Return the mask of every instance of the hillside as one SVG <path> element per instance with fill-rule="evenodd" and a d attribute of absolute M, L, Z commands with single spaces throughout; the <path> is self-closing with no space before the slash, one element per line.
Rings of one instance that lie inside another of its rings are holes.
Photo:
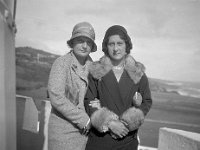
<path fill-rule="evenodd" d="M 26 90 L 37 89 L 42 87 L 46 87 L 51 66 L 54 61 L 59 55 L 52 54 L 47 52 L 29 47 L 20 47 L 16 48 L 16 89 L 19 90 Z"/>
<path fill-rule="evenodd" d="M 47 86 L 48 78 L 51 67 L 52 64 L 57 57 L 59 57 L 60 56 L 56 55 L 40 50 L 29 47 L 17 47 L 16 50 L 16 86 L 17 90 L 29 90 L 36 89 Z M 157 84 L 153 79 L 150 79 L 150 85 L 154 91 L 165 91 L 165 89 L 164 89 Z"/>
<path fill-rule="evenodd" d="M 21 90 L 33 90 L 41 88 L 47 86 L 48 78 L 51 67 L 55 59 L 59 57 L 59 55 L 52 54 L 47 52 L 29 47 L 20 47 L 16 48 L 16 88 L 18 91 Z M 194 83 L 178 82 L 163 80 L 151 78 L 149 78 L 149 82 L 151 90 L 152 91 L 156 92 L 169 93 L 173 93 L 181 95 L 197 97 L 200 97 L 200 84 L 198 83 Z"/>

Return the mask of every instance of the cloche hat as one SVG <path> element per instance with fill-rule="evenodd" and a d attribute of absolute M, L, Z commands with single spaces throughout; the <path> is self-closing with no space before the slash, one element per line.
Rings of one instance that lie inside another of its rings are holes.
<path fill-rule="evenodd" d="M 95 42 L 95 34 L 94 29 L 90 23 L 86 22 L 81 22 L 77 24 L 76 24 L 73 29 L 71 38 L 69 38 L 71 39 L 67 41 L 67 44 L 71 46 L 72 44 L 73 39 L 77 37 L 83 36 L 88 38 L 92 40 L 93 44 L 93 46 L 91 52 L 95 52 L 97 50 L 97 46 Z"/>

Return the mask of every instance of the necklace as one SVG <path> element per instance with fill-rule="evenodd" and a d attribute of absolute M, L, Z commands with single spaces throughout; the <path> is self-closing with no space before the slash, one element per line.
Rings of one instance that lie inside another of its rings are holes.
<path fill-rule="evenodd" d="M 113 69 L 120 70 L 124 68 L 123 66 L 114 66 Z"/>
<path fill-rule="evenodd" d="M 124 62 L 122 65 L 114 66 L 113 65 L 113 69 L 117 70 L 121 70 L 124 69 L 125 65 Z"/>

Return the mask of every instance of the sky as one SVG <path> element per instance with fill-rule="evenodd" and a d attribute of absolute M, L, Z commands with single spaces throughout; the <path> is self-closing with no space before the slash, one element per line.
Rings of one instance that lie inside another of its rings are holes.
<path fill-rule="evenodd" d="M 92 60 L 98 60 L 103 54 L 101 50 L 101 44 L 106 30 L 111 26 L 117 24 L 125 27 L 132 40 L 133 48 L 131 51 L 131 55 L 138 61 L 144 64 L 146 68 L 146 73 L 148 77 L 167 80 L 178 81 L 183 81 L 200 82 L 200 4 L 200 0 L 19 0 L 17 2 L 16 23 L 17 27 L 16 42 L 16 47 L 23 46 L 28 46 L 56 54 L 63 55 L 69 52 L 69 48 L 66 44 L 66 41 L 70 39 L 72 30 L 75 24 L 84 21 L 90 22 L 95 29 L 97 46 L 98 48 L 97 52 L 91 54 Z"/>

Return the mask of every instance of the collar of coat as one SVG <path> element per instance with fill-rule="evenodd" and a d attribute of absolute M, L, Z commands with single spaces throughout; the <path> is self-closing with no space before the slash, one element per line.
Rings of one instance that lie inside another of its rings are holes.
<path fill-rule="evenodd" d="M 135 61 L 135 60 L 132 56 L 128 55 L 127 55 L 125 59 L 125 69 L 130 77 L 134 82 L 136 85 L 139 82 L 145 71 L 145 68 L 143 64 L 139 62 Z M 111 62 L 110 58 L 104 55 L 105 56 L 101 57 L 99 61 L 94 62 L 90 65 L 89 70 L 90 74 L 95 78 L 101 80 L 101 78 L 107 74 L 112 68 L 113 67 Z"/>
<path fill-rule="evenodd" d="M 74 54 L 72 49 L 69 53 L 71 56 L 72 60 L 71 65 L 74 70 L 76 70 L 80 69 L 81 66 Z M 92 60 L 90 56 L 89 57 L 89 54 L 87 58 L 84 66 L 86 67 L 90 66 L 90 65 L 92 62 Z"/>

